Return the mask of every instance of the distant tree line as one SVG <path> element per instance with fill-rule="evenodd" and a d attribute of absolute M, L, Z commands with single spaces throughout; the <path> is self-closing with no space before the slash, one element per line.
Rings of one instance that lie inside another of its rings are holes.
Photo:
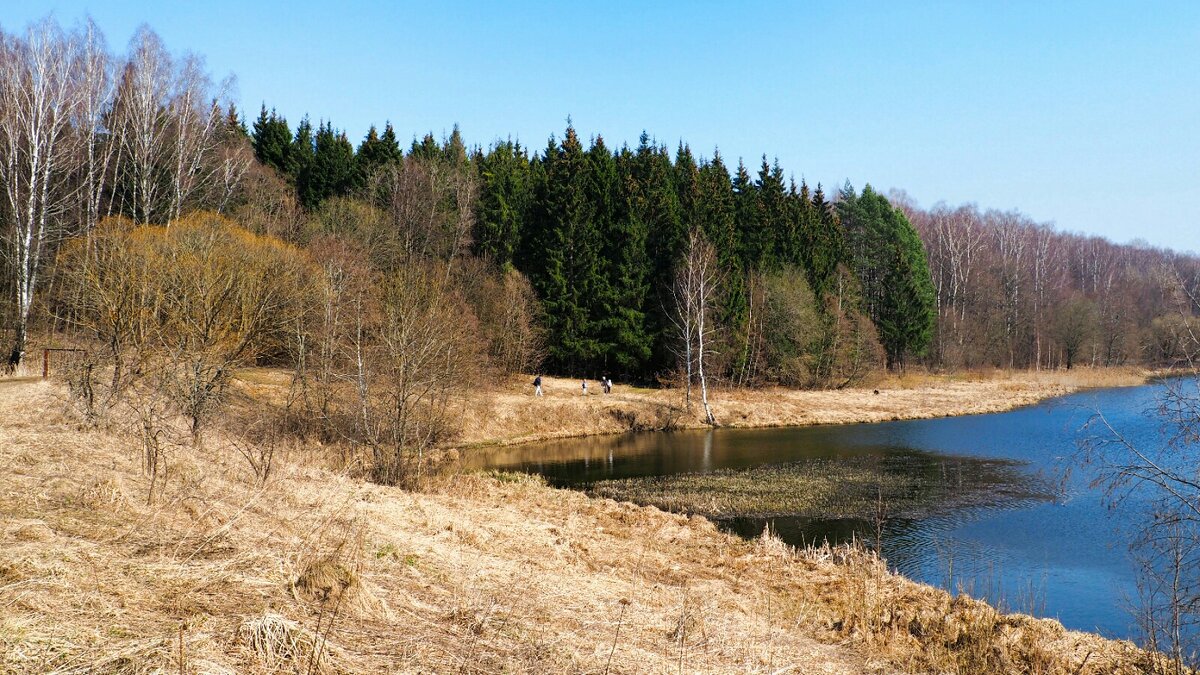
<path fill-rule="evenodd" d="M 939 204 L 928 210 L 914 207 L 903 194 L 894 199 L 920 233 L 927 250 L 939 317 L 927 360 L 936 365 L 951 368 L 990 366 L 1018 368 L 1047 368 L 1133 364 L 1184 365 L 1200 328 L 1200 258 L 1142 244 L 1118 245 L 1100 237 L 1057 231 L 1050 225 L 1037 223 L 1017 212 L 984 211 L 973 205 L 954 207 Z"/>

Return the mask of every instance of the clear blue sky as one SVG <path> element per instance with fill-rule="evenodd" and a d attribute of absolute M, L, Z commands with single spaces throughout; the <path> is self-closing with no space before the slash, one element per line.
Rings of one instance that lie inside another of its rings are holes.
<path fill-rule="evenodd" d="M 254 114 L 263 100 L 295 122 L 304 114 L 331 120 L 357 143 L 370 123 L 391 120 L 402 139 L 431 130 L 440 137 L 457 122 L 471 145 L 511 136 L 538 150 L 552 132 L 560 135 L 569 114 L 584 138 L 601 132 L 610 146 L 635 142 L 643 129 L 673 148 L 681 138 L 706 157 L 718 146 L 728 161 L 757 165 L 763 152 L 778 158 L 786 171 L 813 182 L 904 189 L 921 204 L 972 201 L 985 207 L 1016 208 L 1063 229 L 1200 251 L 1200 2 L 813 2 L 614 2 L 610 3 L 317 1 L 231 0 L 141 2 L 102 0 L 8 1 L 0 12 L 0 25 L 10 31 L 51 12 L 65 24 L 91 13 L 114 47 L 123 49 L 138 24 L 149 23 L 173 50 L 202 53 L 214 75 L 237 74 L 237 102 Z"/>

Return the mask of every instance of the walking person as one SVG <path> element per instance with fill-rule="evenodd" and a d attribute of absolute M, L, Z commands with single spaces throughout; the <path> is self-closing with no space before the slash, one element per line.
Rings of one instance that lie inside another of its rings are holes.
<path fill-rule="evenodd" d="M 540 375 L 539 375 L 534 378 L 533 384 L 535 388 L 535 397 L 543 397 L 542 384 L 542 379 Z"/>
<path fill-rule="evenodd" d="M 587 383 L 586 379 L 584 379 L 581 386 L 582 388 L 582 395 L 586 396 L 588 392 L 587 391 Z"/>

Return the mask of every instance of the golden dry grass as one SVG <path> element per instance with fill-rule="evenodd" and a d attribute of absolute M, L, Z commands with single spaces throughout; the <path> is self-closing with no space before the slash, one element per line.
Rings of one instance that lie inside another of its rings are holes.
<path fill-rule="evenodd" d="M 978 371 L 941 375 L 912 371 L 902 375 L 886 375 L 870 387 L 837 390 L 749 389 L 717 389 L 711 393 L 711 402 L 719 425 L 733 427 L 762 427 L 871 422 L 1001 412 L 1090 387 L 1144 384 L 1150 372 L 1131 368 L 1095 369 L 1080 368 L 1069 371 Z M 589 381 L 589 396 L 582 395 L 579 380 L 543 377 L 544 398 L 533 397 L 532 376 L 514 376 L 465 410 L 464 445 L 506 445 L 539 440 L 661 428 L 695 428 L 704 426 L 703 413 L 697 403 L 691 415 L 685 412 L 683 392 L 676 389 L 642 389 L 618 384 L 611 395 L 600 394 L 597 381 Z"/>
<path fill-rule="evenodd" d="M 203 448 L 173 447 L 167 459 L 165 487 L 147 505 L 145 477 L 133 444 L 118 433 L 81 427 L 64 409 L 62 389 L 51 383 L 0 385 L 0 515 L 0 672 L 114 673 L 445 672 L 729 673 L 993 672 L 1086 673 L 1134 672 L 1141 657 L 1131 646 L 1065 630 L 1055 622 L 1000 615 L 989 607 L 893 576 L 871 558 L 855 552 L 792 550 L 771 538 L 749 543 L 718 531 L 709 521 L 549 488 L 536 479 L 505 474 L 446 477 L 418 493 L 367 484 L 314 467 L 319 448 L 292 448 L 269 484 L 260 487 L 240 456 L 213 432 Z"/>

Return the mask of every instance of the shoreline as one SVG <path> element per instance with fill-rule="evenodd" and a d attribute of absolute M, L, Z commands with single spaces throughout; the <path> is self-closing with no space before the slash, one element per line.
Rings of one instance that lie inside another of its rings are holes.
<path fill-rule="evenodd" d="M 717 389 L 709 398 L 720 428 L 769 428 L 872 423 L 1005 412 L 1088 389 L 1139 386 L 1162 376 L 1162 372 L 1132 368 L 1105 368 L 1067 371 L 984 371 L 954 374 L 909 374 L 886 377 L 873 385 L 836 390 L 754 389 Z M 529 376 L 516 376 L 464 410 L 465 431 L 455 446 L 461 451 L 477 451 L 545 441 L 643 431 L 663 431 L 707 428 L 695 402 L 690 416 L 684 408 L 682 390 L 616 386 L 613 394 L 579 394 L 579 380 L 543 376 L 546 397 L 534 398 Z"/>

